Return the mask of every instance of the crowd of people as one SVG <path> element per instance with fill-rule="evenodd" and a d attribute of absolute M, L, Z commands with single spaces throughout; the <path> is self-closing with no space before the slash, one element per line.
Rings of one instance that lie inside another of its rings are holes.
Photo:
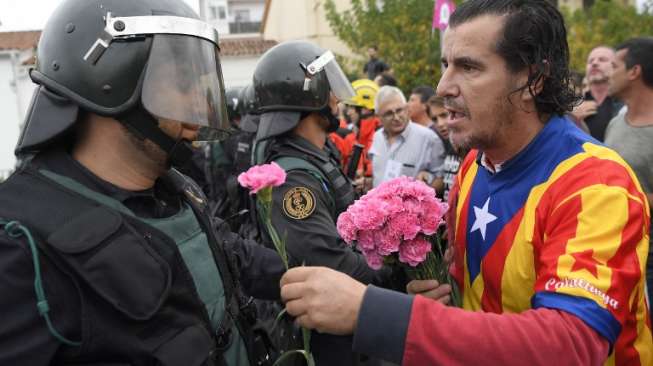
<path fill-rule="evenodd" d="M 408 88 L 392 78 L 392 67 L 378 57 L 378 48 L 372 44 L 360 80 L 348 80 L 332 52 L 306 41 L 283 42 L 267 51 L 257 63 L 250 86 L 223 87 L 217 35 L 182 0 L 150 1 L 66 0 L 52 15 L 42 33 L 31 78 L 38 85 L 16 151 L 21 164 L 0 189 L 0 312 L 6 316 L 0 328 L 0 365 L 272 365 L 284 352 L 305 347 L 298 325 L 313 330 L 309 348 L 316 365 L 550 365 L 653 365 L 653 341 L 649 311 L 653 269 L 649 258 L 653 180 L 653 38 L 635 38 L 618 45 L 599 45 L 588 54 L 585 89 L 579 95 L 570 70 L 566 28 L 561 14 L 548 0 L 468 0 L 452 14 L 443 37 L 442 76 L 437 85 Z M 359 251 L 345 243 L 336 230 L 338 218 L 355 200 L 388 180 L 406 175 L 433 187 L 433 194 L 450 204 L 446 222 L 451 273 L 462 294 L 462 308 L 448 306 L 453 286 L 432 280 L 411 280 L 391 266 L 372 269 Z M 238 176 L 253 166 L 274 162 L 286 172 L 285 182 L 273 189 L 269 224 L 258 201 L 238 184 Z M 269 225 L 282 233 L 291 270 L 287 270 L 276 251 Z M 303 357 L 290 358 L 284 364 L 304 365 Z"/>

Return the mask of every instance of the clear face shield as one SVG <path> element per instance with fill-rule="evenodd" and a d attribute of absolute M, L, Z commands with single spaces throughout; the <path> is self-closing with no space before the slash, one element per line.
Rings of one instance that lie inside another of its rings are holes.
<path fill-rule="evenodd" d="M 335 58 L 335 56 L 331 51 L 327 51 L 309 64 L 306 68 L 306 71 L 313 76 L 323 70 L 325 71 L 331 91 L 339 101 L 344 101 L 352 99 L 355 96 L 355 92 L 345 74 L 342 70 Z"/>
<path fill-rule="evenodd" d="M 99 39 L 84 57 L 95 63 L 112 40 L 152 34 L 153 38 L 142 86 L 141 100 L 144 108 L 152 115 L 159 120 L 199 126 L 197 141 L 205 141 L 220 140 L 226 138 L 232 129 L 228 119 L 226 105 L 224 98 L 224 86 L 219 60 L 218 35 L 214 28 L 200 20 L 173 16 L 152 16 L 112 17 L 108 13 L 104 39 Z"/>
<path fill-rule="evenodd" d="M 199 38 L 173 35 L 155 35 L 153 42 L 142 88 L 142 102 L 145 109 L 158 119 L 200 126 L 198 141 L 222 140 L 232 127 L 229 122 L 223 92 L 223 81 L 218 59 L 217 48 L 212 44 Z"/>

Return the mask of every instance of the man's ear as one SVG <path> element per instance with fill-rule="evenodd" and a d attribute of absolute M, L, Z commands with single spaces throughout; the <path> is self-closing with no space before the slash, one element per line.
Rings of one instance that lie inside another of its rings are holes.
<path fill-rule="evenodd" d="M 633 81 L 638 79 L 642 77 L 642 70 L 641 65 L 637 64 L 632 66 L 631 68 L 626 70 L 628 79 L 629 81 Z"/>
<path fill-rule="evenodd" d="M 541 64 L 537 64 L 529 66 L 528 70 L 528 74 L 523 73 L 527 75 L 521 77 L 521 85 L 526 85 L 530 76 L 534 78 L 530 88 L 526 88 L 522 91 L 521 96 L 522 101 L 530 101 L 534 99 L 534 95 L 538 95 L 542 91 L 544 86 L 544 82 L 550 74 L 550 65 L 547 60 L 543 60 Z"/>

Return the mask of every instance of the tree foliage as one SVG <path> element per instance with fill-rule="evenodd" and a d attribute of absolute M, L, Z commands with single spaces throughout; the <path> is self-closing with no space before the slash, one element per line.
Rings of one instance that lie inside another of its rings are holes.
<path fill-rule="evenodd" d="M 325 7 L 328 21 L 335 34 L 359 57 L 344 60 L 346 72 L 352 79 L 363 76 L 362 70 L 367 58 L 366 52 L 369 45 L 376 44 L 379 49 L 379 56 L 391 66 L 400 86 L 407 93 L 415 86 L 424 84 L 435 86 L 440 76 L 440 42 L 438 29 L 432 35 L 431 28 L 434 0 L 351 0 L 351 8 L 343 12 L 338 11 L 333 0 L 326 0 Z M 653 15 L 649 12 L 638 13 L 634 7 L 626 5 L 621 0 L 598 0 L 588 9 L 580 9 L 572 12 L 565 8 L 561 9 L 567 25 L 572 69 L 584 73 L 587 54 L 592 48 L 598 45 L 614 46 L 632 37 L 653 34 Z"/>
<path fill-rule="evenodd" d="M 353 52 L 361 57 L 349 60 L 347 74 L 363 77 L 363 66 L 367 60 L 367 47 L 377 44 L 380 58 L 390 65 L 400 86 L 406 93 L 416 86 L 425 84 L 435 86 L 440 75 L 440 50 L 439 35 L 437 29 L 432 35 L 431 26 L 434 2 L 422 0 L 351 0 L 351 8 L 343 12 L 338 12 L 333 0 L 326 0 L 325 5 L 327 18 L 334 32 Z"/>
<path fill-rule="evenodd" d="M 625 5 L 620 1 L 598 0 L 588 9 L 571 12 L 567 9 L 562 9 L 566 21 L 571 60 L 571 68 L 579 72 L 584 72 L 587 57 L 591 49 L 599 45 L 615 46 L 630 38 L 640 36 L 651 36 L 653 32 L 653 15 L 647 11 L 638 14 L 634 7 Z"/>

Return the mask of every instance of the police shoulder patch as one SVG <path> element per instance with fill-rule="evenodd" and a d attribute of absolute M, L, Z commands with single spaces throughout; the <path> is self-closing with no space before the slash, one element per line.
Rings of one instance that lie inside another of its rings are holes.
<path fill-rule="evenodd" d="M 315 209 L 316 203 L 315 197 L 312 191 L 305 187 L 295 187 L 290 189 L 284 194 L 283 201 L 283 211 L 288 217 L 299 220 L 304 219 L 311 216 Z"/>

